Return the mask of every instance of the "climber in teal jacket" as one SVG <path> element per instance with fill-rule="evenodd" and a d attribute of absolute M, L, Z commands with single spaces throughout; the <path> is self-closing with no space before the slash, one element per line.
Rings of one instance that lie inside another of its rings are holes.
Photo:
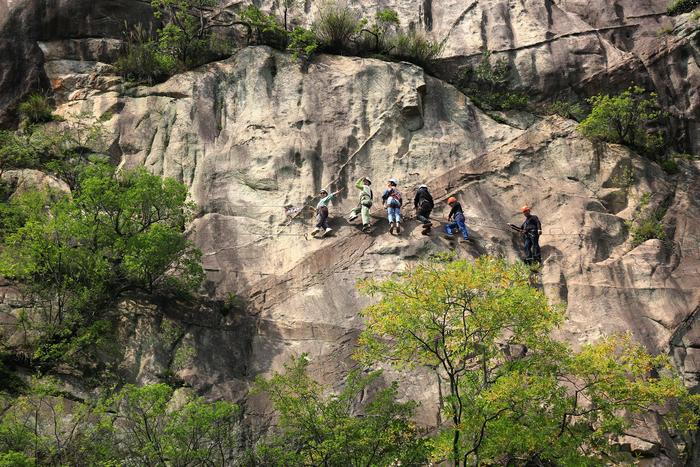
<path fill-rule="evenodd" d="M 324 235 L 333 230 L 328 225 L 328 219 L 329 213 L 328 206 L 331 201 L 335 199 L 336 195 L 341 191 L 339 190 L 330 194 L 329 195 L 327 190 L 323 189 L 318 193 L 321 197 L 316 207 L 316 216 L 317 222 L 315 228 L 310 234 L 313 236 L 322 231 Z"/>
<path fill-rule="evenodd" d="M 370 209 L 372 205 L 373 194 L 371 188 L 371 179 L 365 177 L 358 180 L 355 185 L 356 188 L 361 191 L 358 206 L 352 210 L 349 219 L 351 221 L 357 218 L 361 214 L 363 227 L 363 231 L 368 232 L 370 227 Z"/>

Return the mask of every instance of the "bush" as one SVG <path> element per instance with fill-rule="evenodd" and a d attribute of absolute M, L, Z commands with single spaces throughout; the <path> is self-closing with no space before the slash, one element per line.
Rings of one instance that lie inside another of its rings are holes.
<path fill-rule="evenodd" d="M 422 67 L 427 67 L 436 59 L 441 55 L 444 47 L 443 43 L 434 42 L 428 39 L 421 32 L 413 31 L 407 33 L 399 32 L 394 40 L 391 55 L 397 58 L 411 62 Z"/>
<path fill-rule="evenodd" d="M 478 106 L 487 110 L 514 110 L 527 108 L 530 100 L 526 94 L 511 90 L 510 82 L 511 67 L 506 59 L 502 58 L 493 62 L 491 58 L 492 53 L 486 50 L 482 54 L 482 59 L 477 67 L 466 69 L 461 80 L 461 87 L 465 92 Z"/>
<path fill-rule="evenodd" d="M 349 52 L 354 49 L 354 41 L 355 37 L 363 27 L 364 23 L 356 12 L 345 3 L 340 3 L 331 1 L 325 3 L 320 7 L 317 19 L 312 26 L 317 38 L 324 50 L 333 53 L 340 53 Z"/>
<path fill-rule="evenodd" d="M 53 120 L 52 106 L 50 105 L 48 97 L 40 93 L 34 93 L 29 95 L 29 97 L 19 105 L 18 112 L 22 121 L 30 124 L 43 123 L 48 122 Z"/>
<path fill-rule="evenodd" d="M 660 149 L 664 143 L 664 138 L 662 134 L 648 129 L 651 125 L 659 120 L 662 116 L 655 93 L 647 93 L 642 87 L 634 86 L 616 96 L 598 95 L 592 97 L 587 100 L 592 106 L 591 113 L 579 124 L 578 129 L 584 136 L 590 139 L 627 145 L 652 158 L 656 158 Z"/>
<path fill-rule="evenodd" d="M 668 208 L 667 202 L 665 202 L 655 208 L 650 208 L 651 197 L 650 193 L 645 193 L 641 198 L 637 212 L 631 221 L 628 222 L 632 239 L 632 246 L 635 247 L 650 239 L 655 239 L 664 240 L 666 236 L 663 220 Z"/>
<path fill-rule="evenodd" d="M 163 81 L 175 72 L 177 65 L 174 57 L 161 51 L 158 43 L 150 32 L 147 31 L 139 24 L 127 34 L 125 52 L 117 60 L 114 65 L 118 73 L 126 79 L 134 81 L 142 81 L 151 84 Z"/>
<path fill-rule="evenodd" d="M 700 6 L 700 0 L 676 0 L 671 4 L 670 4 L 667 10 L 668 14 L 673 16 L 689 12 Z"/>
<path fill-rule="evenodd" d="M 545 110 L 547 114 L 551 115 L 553 114 L 580 122 L 582 120 L 586 117 L 586 111 L 580 103 L 576 102 L 561 100 L 557 100 L 548 105 Z"/>
<path fill-rule="evenodd" d="M 664 171 L 669 174 L 672 175 L 676 174 L 680 172 L 680 168 L 676 159 L 672 157 L 669 157 L 661 162 L 661 166 Z"/>
<path fill-rule="evenodd" d="M 378 12 L 375 16 L 375 21 L 371 26 L 361 29 L 359 37 L 356 42 L 359 51 L 368 51 L 383 54 L 388 54 L 393 47 L 392 42 L 399 31 L 399 17 L 397 11 L 390 9 L 386 9 Z"/>
<path fill-rule="evenodd" d="M 287 50 L 291 52 L 294 59 L 300 59 L 304 64 L 308 63 L 313 55 L 319 47 L 315 34 L 311 31 L 297 26 L 290 34 L 289 44 Z"/>

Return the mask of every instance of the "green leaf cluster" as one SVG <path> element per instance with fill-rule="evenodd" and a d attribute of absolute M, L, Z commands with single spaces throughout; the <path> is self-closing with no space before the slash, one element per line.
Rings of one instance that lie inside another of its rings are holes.
<path fill-rule="evenodd" d="M 631 424 L 631 415 L 662 407 L 675 407 L 664 420 L 676 430 L 690 430 L 697 421 L 698 398 L 689 395 L 682 382 L 673 372 L 667 358 L 651 356 L 628 336 L 610 337 L 574 353 L 567 345 L 551 339 L 550 334 L 562 321 L 562 311 L 549 305 L 544 295 L 529 286 L 530 271 L 522 264 L 509 265 L 502 259 L 483 257 L 475 261 L 426 262 L 396 277 L 362 282 L 361 289 L 379 300 L 362 311 L 367 327 L 361 336 L 357 358 L 366 363 L 385 362 L 400 368 L 426 367 L 435 370 L 440 377 L 443 396 L 441 404 L 448 423 L 439 427 L 432 454 L 436 462 L 448 461 L 456 465 L 595 465 L 625 457 L 614 442 Z"/>
<path fill-rule="evenodd" d="M 525 109 L 529 103 L 528 97 L 523 93 L 511 89 L 511 67 L 508 61 L 504 58 L 493 61 L 491 51 L 483 50 L 481 60 L 477 66 L 465 70 L 460 81 L 460 86 L 464 91 L 478 106 L 488 110 L 512 110 Z"/>
<path fill-rule="evenodd" d="M 674 0 L 669 6 L 667 11 L 670 16 L 674 16 L 692 11 L 697 8 L 700 4 L 700 0 Z"/>
<path fill-rule="evenodd" d="M 54 119 L 52 107 L 47 96 L 40 93 L 32 93 L 19 105 L 18 110 L 20 117 L 24 124 L 33 124 L 49 122 Z"/>
<path fill-rule="evenodd" d="M 579 131 L 586 137 L 595 140 L 623 144 L 635 149 L 652 158 L 658 158 L 665 141 L 664 136 L 659 132 L 648 129 L 664 115 L 660 110 L 655 93 L 648 93 L 642 88 L 638 86 L 632 86 L 620 94 L 613 96 L 602 94 L 591 97 L 587 100 L 592 106 L 591 112 L 578 126 Z"/>
<path fill-rule="evenodd" d="M 262 465 L 382 466 L 399 465 L 422 465 L 427 461 L 428 446 L 414 422 L 410 420 L 415 411 L 416 404 L 412 402 L 402 403 L 397 401 L 398 389 L 396 383 L 379 390 L 371 397 L 365 397 L 367 393 L 380 376 L 379 372 L 364 374 L 359 371 L 352 371 L 345 381 L 342 389 L 336 394 L 327 395 L 323 387 L 307 376 L 308 360 L 305 355 L 285 365 L 285 371 L 274 375 L 269 379 L 258 378 L 255 391 L 266 393 L 279 417 L 274 433 L 259 442 L 255 454 L 256 462 Z"/>
<path fill-rule="evenodd" d="M 187 188 L 173 179 L 162 179 L 141 169 L 117 173 L 113 167 L 103 164 L 96 164 L 83 168 L 76 188 L 72 194 L 29 192 L 13 198 L 5 208 L 10 214 L 3 216 L 4 241 L 0 261 L 0 272 L 6 277 L 19 281 L 34 302 L 34 324 L 42 339 L 33 357 L 41 362 L 51 362 L 63 356 L 75 355 L 68 349 L 81 349 L 99 341 L 108 329 L 100 319 L 107 307 L 123 294 L 130 291 L 142 291 L 148 293 L 188 293 L 197 289 L 203 277 L 199 252 L 183 235 L 185 225 L 191 217 L 193 206 L 187 202 Z"/>
<path fill-rule="evenodd" d="M 35 383 L 30 394 L 5 402 L 0 420 L 0 465 L 146 465 L 177 466 L 200 465 L 235 465 L 241 457 L 239 420 L 241 412 L 235 404 L 222 401 L 210 402 L 190 395 L 174 397 L 173 389 L 163 384 L 148 385 L 141 387 L 128 385 L 110 396 L 84 402 L 71 401 L 62 397 L 55 384 L 48 382 Z"/>

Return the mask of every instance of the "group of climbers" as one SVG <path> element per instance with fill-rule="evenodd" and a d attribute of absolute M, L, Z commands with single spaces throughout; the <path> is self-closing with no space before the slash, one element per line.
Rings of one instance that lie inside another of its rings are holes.
<path fill-rule="evenodd" d="M 507 224 L 522 235 L 524 242 L 525 262 L 529 264 L 534 263 L 541 263 L 541 255 L 539 243 L 539 237 L 542 233 L 542 227 L 539 218 L 532 214 L 529 206 L 525 206 L 520 209 L 525 218 L 521 226 Z M 402 230 L 401 224 L 402 220 L 401 209 L 403 202 L 401 193 L 398 189 L 398 182 L 394 177 L 387 181 L 387 186 L 382 195 L 382 202 L 387 211 L 387 215 L 391 234 L 399 234 Z M 358 206 L 353 209 L 348 220 L 352 221 L 361 215 L 362 229 L 365 233 L 370 231 L 370 209 L 373 203 L 372 181 L 367 176 L 358 180 L 354 186 L 360 191 Z M 434 207 L 434 200 L 426 185 L 419 185 L 414 198 L 414 207 L 416 214 L 416 219 L 423 225 L 422 234 L 428 235 L 432 228 L 431 213 Z M 455 196 L 451 196 L 446 200 L 451 209 L 448 216 L 448 222 L 444 228 L 445 233 L 450 239 L 458 231 L 465 242 L 469 240 L 469 231 L 466 224 L 466 219 L 461 205 Z M 319 194 L 321 198 L 316 207 L 316 226 L 311 235 L 319 238 L 324 236 L 332 230 L 328 225 L 328 205 L 338 194 L 340 190 L 329 194 L 326 190 L 321 190 Z"/>

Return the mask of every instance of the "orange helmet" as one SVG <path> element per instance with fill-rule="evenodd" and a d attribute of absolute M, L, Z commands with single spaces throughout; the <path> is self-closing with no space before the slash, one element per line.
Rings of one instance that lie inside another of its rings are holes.
<path fill-rule="evenodd" d="M 457 200 L 455 197 L 449 197 L 447 201 L 448 204 L 451 204 L 458 201 Z"/>
<path fill-rule="evenodd" d="M 526 205 L 522 207 L 521 210 L 522 213 L 529 212 L 530 212 L 530 207 Z"/>

